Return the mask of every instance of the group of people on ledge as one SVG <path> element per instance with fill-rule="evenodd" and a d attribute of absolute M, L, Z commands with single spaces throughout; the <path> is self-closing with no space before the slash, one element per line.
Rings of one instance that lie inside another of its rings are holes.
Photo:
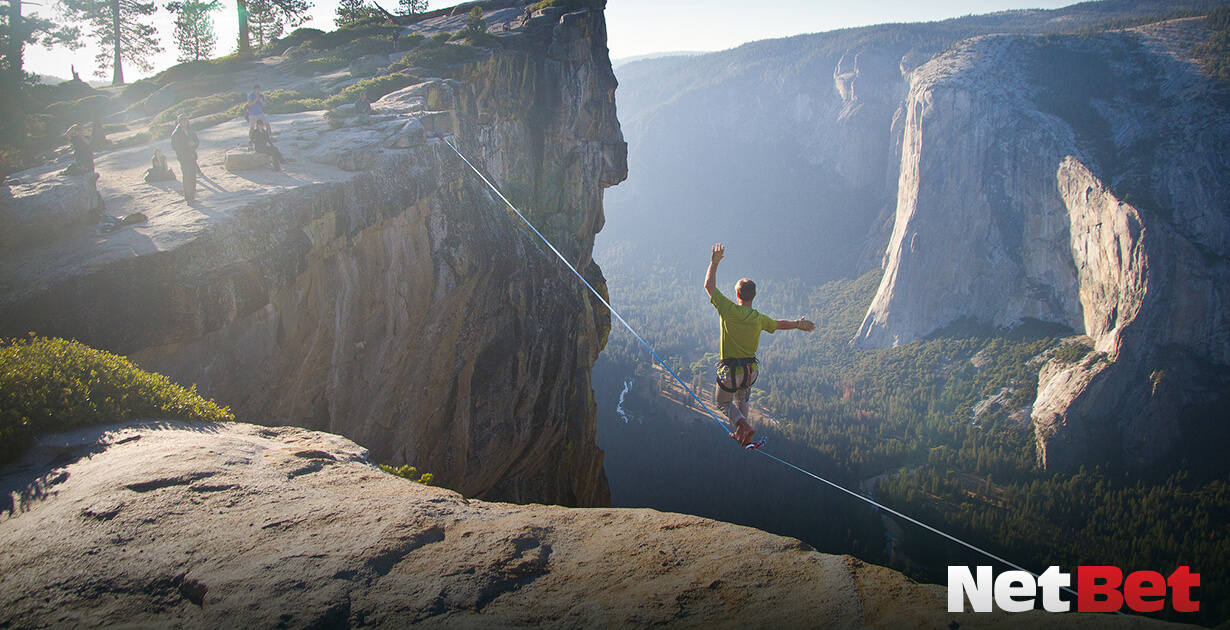
<path fill-rule="evenodd" d="M 177 114 L 175 127 L 171 135 L 171 147 L 180 165 L 184 180 L 182 190 L 185 201 L 190 204 L 195 202 L 197 177 L 203 174 L 198 163 L 198 151 L 200 141 L 186 113 L 181 109 Z M 282 171 L 282 164 L 289 161 L 273 143 L 273 134 L 266 114 L 267 98 L 258 83 L 247 96 L 247 110 L 245 116 L 249 124 L 249 144 L 255 152 L 270 156 L 274 171 Z M 75 159 L 65 171 L 65 175 L 81 175 L 94 172 L 94 152 L 102 131 L 101 121 L 95 119 L 91 135 L 87 135 L 83 125 L 74 124 L 65 132 Z M 156 148 L 151 159 L 151 166 L 144 174 L 144 182 L 151 183 L 176 180 L 176 176 L 161 148 Z M 364 90 L 353 105 L 356 116 L 365 117 L 372 115 L 372 107 Z M 104 135 L 101 142 L 107 142 Z"/>

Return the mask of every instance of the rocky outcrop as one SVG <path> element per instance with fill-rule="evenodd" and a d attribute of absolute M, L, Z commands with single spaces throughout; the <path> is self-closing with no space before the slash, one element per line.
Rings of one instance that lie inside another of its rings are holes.
<path fill-rule="evenodd" d="M 284 152 L 304 156 L 286 169 L 302 183 L 235 203 L 213 188 L 202 199 L 203 211 L 174 222 L 153 215 L 149 235 L 155 246 L 135 245 L 140 254 L 94 259 L 0 297 L 0 334 L 23 335 L 28 331 L 68 337 L 121 353 L 228 406 L 241 418 L 334 431 L 367 446 L 377 461 L 414 464 L 469 497 L 589 506 L 609 503 L 600 450 L 595 445 L 594 403 L 588 375 L 609 326 L 573 277 L 439 138 L 426 139 L 424 129 L 447 134 L 582 271 L 590 267 L 593 237 L 603 224 L 602 190 L 626 177 L 626 151 L 617 122 L 601 7 L 564 13 L 503 37 L 504 47 L 411 89 L 418 95 L 378 102 L 367 126 L 325 130 L 318 114 L 310 121 L 273 121 L 288 137 L 278 141 Z M 203 146 L 202 163 L 210 174 L 211 160 Z M 23 261 L 21 268 L 36 269 L 39 261 Z M 327 179 L 307 179 L 324 169 Z"/>
<path fill-rule="evenodd" d="M 1044 366 L 1032 415 L 1042 463 L 1052 470 L 1071 470 L 1090 460 L 1149 466 L 1176 447 L 1184 406 L 1216 400 L 1215 383 L 1230 361 L 1230 322 L 1223 307 L 1230 274 L 1230 217 L 1225 212 L 1230 174 L 1216 147 L 1229 142 L 1230 114 L 1221 103 L 1220 89 L 1201 74 L 1190 48 L 1205 35 L 1203 21 L 1195 18 L 1093 37 L 1053 39 L 1000 36 L 971 40 L 914 71 L 908 99 L 896 219 L 882 282 L 854 343 L 867 347 L 887 347 L 915 340 L 965 316 L 1007 327 L 1031 319 L 1063 324 L 1090 337 L 1096 351 L 1084 362 Z"/>
<path fill-rule="evenodd" d="M 25 459 L 3 469 L 0 484 L 4 505 L 0 535 L 0 625 L 8 627 L 387 627 L 641 627 L 666 624 L 714 627 L 935 628 L 1105 627 L 1160 628 L 1168 625 L 1140 617 L 1070 614 L 947 613 L 946 588 L 918 584 L 895 572 L 850 558 L 817 553 L 799 541 L 701 518 L 642 509 L 580 509 L 488 503 L 386 474 L 369 463 L 366 450 L 341 437 L 294 428 L 149 422 L 42 437 Z"/>
<path fill-rule="evenodd" d="M 0 248 L 25 249 L 52 241 L 73 228 L 93 225 L 105 209 L 96 185 L 99 177 L 94 173 L 80 175 L 62 175 L 0 187 Z"/>
<path fill-rule="evenodd" d="M 1019 40 L 995 36 L 969 41 L 958 51 L 931 62 L 915 72 L 905 110 L 904 135 L 896 215 L 880 287 L 855 340 L 862 347 L 888 347 L 913 341 L 965 315 L 1004 326 L 1027 317 L 1078 326 L 1080 317 L 1064 207 L 1055 185 L 1054 172 L 1063 157 L 1074 149 L 1071 134 L 1060 121 L 1043 115 L 1017 80 L 982 76 L 982 69 L 1013 57 Z"/>

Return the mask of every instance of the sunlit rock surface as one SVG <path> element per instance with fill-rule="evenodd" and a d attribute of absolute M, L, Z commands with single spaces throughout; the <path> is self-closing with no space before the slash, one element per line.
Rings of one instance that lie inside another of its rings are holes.
<path fill-rule="evenodd" d="M 183 204 L 177 182 L 149 186 L 139 181 L 154 144 L 101 154 L 96 161 L 109 214 L 144 212 L 149 222 L 104 236 L 91 225 L 77 225 L 50 244 L 4 248 L 0 276 L 0 334 L 22 336 L 29 332 L 67 337 L 126 355 L 231 407 L 238 417 L 276 425 L 298 425 L 342 434 L 368 447 L 377 461 L 418 465 L 465 495 L 501 500 L 591 506 L 610 502 L 595 436 L 595 412 L 589 373 L 608 331 L 609 319 L 593 298 L 437 135 L 448 136 L 587 276 L 602 278 L 590 258 L 594 234 L 603 226 L 602 190 L 626 177 L 626 150 L 618 123 L 601 9 L 540 10 L 526 25 L 500 35 L 504 46 L 376 102 L 368 121 L 334 128 L 317 112 L 270 116 L 278 145 L 290 160 L 282 172 L 225 172 L 223 156 L 246 146 L 246 124 L 240 119 L 201 131 L 199 204 Z M 288 73 L 274 57 L 235 81 L 279 87 Z M 458 28 L 464 17 L 441 15 L 414 28 Z M 57 176 L 45 169 L 22 174 L 28 187 Z M 500 2 L 491 16 L 521 14 L 517 3 Z"/>
<path fill-rule="evenodd" d="M 1230 112 L 1224 105 L 1226 88 L 1205 77 L 1190 50 L 1208 34 L 1202 19 L 1188 19 L 1124 31 L 1077 37 L 988 36 L 969 40 L 913 71 L 905 118 L 896 218 L 880 287 L 854 343 L 866 347 L 884 347 L 911 342 L 964 317 L 1010 327 L 1031 319 L 1063 324 L 1090 337 L 1096 351 L 1081 366 L 1044 368 L 1033 413 L 1041 461 L 1052 470 L 1072 470 L 1089 461 L 1152 465 L 1174 449 L 1184 406 L 1216 400 L 1219 380 L 1230 362 L 1230 317 L 1226 308 L 1230 246 L 1230 171 L 1223 153 L 1230 140 Z"/>
<path fill-rule="evenodd" d="M 42 437 L 25 459 L 0 470 L 0 523 L 0 625 L 7 627 L 204 627 L 282 628 L 523 627 L 575 628 L 667 626 L 797 628 L 1160 628 L 1168 625 L 1138 617 L 1070 614 L 948 613 L 945 587 L 917 584 L 898 573 L 844 556 L 819 554 L 796 540 L 702 518 L 640 509 L 577 509 L 484 502 L 389 475 L 369 463 L 367 450 L 339 436 L 288 427 L 151 422 L 90 429 Z"/>

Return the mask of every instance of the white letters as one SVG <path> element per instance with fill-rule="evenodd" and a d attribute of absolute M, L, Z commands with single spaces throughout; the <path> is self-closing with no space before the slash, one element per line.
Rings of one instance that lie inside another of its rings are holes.
<path fill-rule="evenodd" d="M 948 612 L 959 613 L 964 611 L 964 600 L 967 593 L 973 612 L 992 612 L 992 570 L 990 566 L 977 566 L 978 579 L 976 581 L 967 566 L 948 566 Z"/>
<path fill-rule="evenodd" d="M 1070 610 L 1070 603 L 1062 601 L 1059 596 L 1060 587 L 1070 587 L 1072 574 L 1061 572 L 1057 566 L 1051 566 L 1038 578 L 1038 586 L 1042 589 L 1043 608 L 1050 612 L 1066 612 Z"/>
<path fill-rule="evenodd" d="M 995 602 L 1003 610 L 1007 612 L 1023 612 L 1033 609 L 1037 587 L 1032 574 L 1024 571 L 1008 571 L 999 575 L 995 580 Z"/>

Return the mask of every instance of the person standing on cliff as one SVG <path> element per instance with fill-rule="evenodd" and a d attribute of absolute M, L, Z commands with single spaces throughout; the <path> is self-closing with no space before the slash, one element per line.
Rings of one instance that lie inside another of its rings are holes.
<path fill-rule="evenodd" d="M 264 121 L 267 126 L 269 121 L 263 111 L 263 109 L 267 102 L 266 97 L 261 91 L 261 86 L 258 84 L 254 86 L 253 92 L 249 93 L 247 97 L 247 114 L 250 127 L 250 131 L 255 127 L 258 120 Z"/>
<path fill-rule="evenodd" d="M 713 246 L 705 281 L 705 289 L 720 317 L 720 341 L 721 365 L 718 372 L 716 398 L 717 405 L 734 425 L 735 430 L 729 434 L 746 448 L 758 448 L 763 444 L 751 441 L 755 432 L 747 422 L 749 392 L 758 375 L 758 364 L 755 356 L 762 330 L 771 334 L 779 330 L 797 329 L 809 332 L 815 329 L 814 323 L 802 318 L 795 320 L 774 320 L 751 307 L 756 294 L 756 284 L 749 278 L 740 279 L 736 286 L 737 305 L 717 290 L 716 279 L 717 266 L 724 255 L 724 246 L 719 242 Z"/>
<path fill-rule="evenodd" d="M 181 113 L 178 118 L 177 125 L 171 136 L 171 145 L 180 164 L 183 177 L 183 192 L 186 202 L 190 204 L 195 201 L 196 178 L 201 172 L 197 162 L 197 149 L 199 145 L 199 139 L 192 129 L 187 115 Z"/>

